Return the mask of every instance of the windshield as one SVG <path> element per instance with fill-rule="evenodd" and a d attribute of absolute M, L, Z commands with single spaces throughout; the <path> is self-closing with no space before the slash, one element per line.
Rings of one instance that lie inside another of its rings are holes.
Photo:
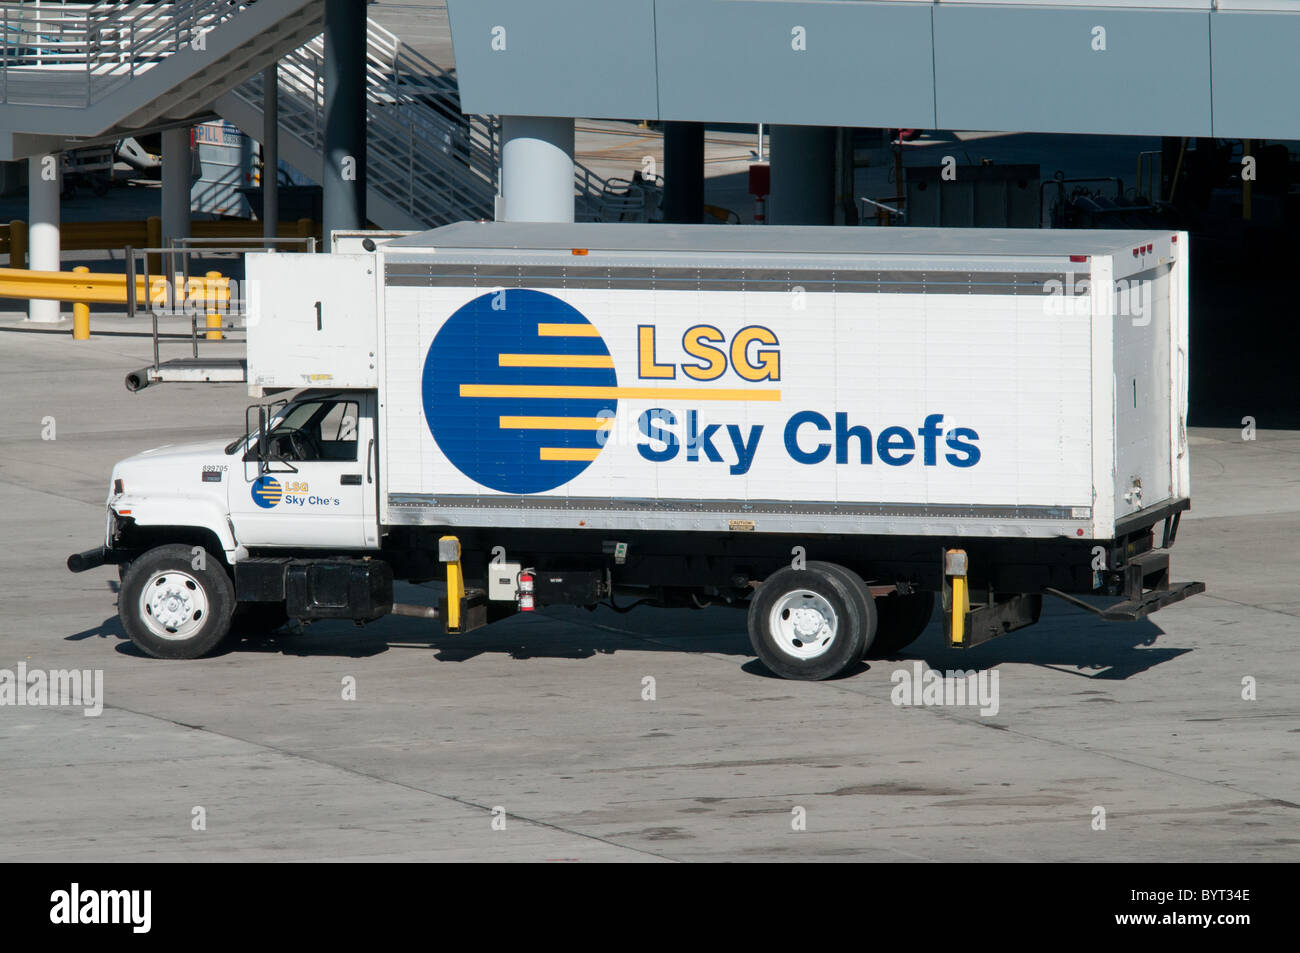
<path fill-rule="evenodd" d="M 281 399 L 266 406 L 268 428 L 273 429 L 278 426 L 282 417 L 301 405 Z M 253 421 L 249 420 L 246 412 L 246 424 L 251 432 L 242 433 L 224 447 L 224 453 L 230 455 L 252 447 L 255 442 L 256 431 L 253 427 Z M 247 410 L 251 412 L 258 405 L 254 405 Z"/>

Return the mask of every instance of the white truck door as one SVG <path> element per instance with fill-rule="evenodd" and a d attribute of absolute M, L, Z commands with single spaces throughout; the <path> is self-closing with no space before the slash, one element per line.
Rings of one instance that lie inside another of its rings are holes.
<path fill-rule="evenodd" d="M 369 393 L 343 393 L 306 397 L 292 404 L 267 434 L 268 470 L 261 473 L 256 450 L 247 454 L 228 482 L 230 512 L 238 542 L 250 547 L 297 547 L 343 550 L 377 546 L 375 478 L 373 469 L 374 397 Z"/>

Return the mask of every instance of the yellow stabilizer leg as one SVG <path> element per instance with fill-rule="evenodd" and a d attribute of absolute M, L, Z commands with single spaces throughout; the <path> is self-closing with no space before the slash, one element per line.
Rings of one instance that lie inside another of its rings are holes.
<path fill-rule="evenodd" d="M 964 628 L 965 616 L 969 608 L 969 601 L 966 576 L 952 577 L 951 641 L 952 645 L 960 645 L 964 643 L 965 635 Z"/>
<path fill-rule="evenodd" d="M 447 613 L 445 624 L 446 631 L 450 633 L 460 632 L 461 623 L 461 611 L 465 596 L 464 576 L 460 560 L 460 546 L 458 538 L 454 536 L 445 536 L 440 538 L 439 545 L 440 558 L 446 563 L 447 583 L 447 595 L 446 599 Z"/>

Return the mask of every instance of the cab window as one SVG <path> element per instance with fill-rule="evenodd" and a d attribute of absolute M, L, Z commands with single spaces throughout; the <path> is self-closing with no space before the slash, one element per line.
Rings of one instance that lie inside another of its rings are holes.
<path fill-rule="evenodd" d="M 297 462 L 320 461 L 352 461 L 357 460 L 359 415 L 359 403 L 353 400 L 339 399 L 308 400 L 292 406 L 273 427 L 267 437 L 268 459 Z"/>

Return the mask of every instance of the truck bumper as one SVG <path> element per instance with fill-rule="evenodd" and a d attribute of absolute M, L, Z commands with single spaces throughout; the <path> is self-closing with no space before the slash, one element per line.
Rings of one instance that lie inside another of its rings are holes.
<path fill-rule="evenodd" d="M 127 553 L 101 546 L 83 552 L 70 555 L 67 559 L 67 567 L 71 572 L 80 573 L 107 564 L 118 564 L 128 561 L 129 557 Z"/>

